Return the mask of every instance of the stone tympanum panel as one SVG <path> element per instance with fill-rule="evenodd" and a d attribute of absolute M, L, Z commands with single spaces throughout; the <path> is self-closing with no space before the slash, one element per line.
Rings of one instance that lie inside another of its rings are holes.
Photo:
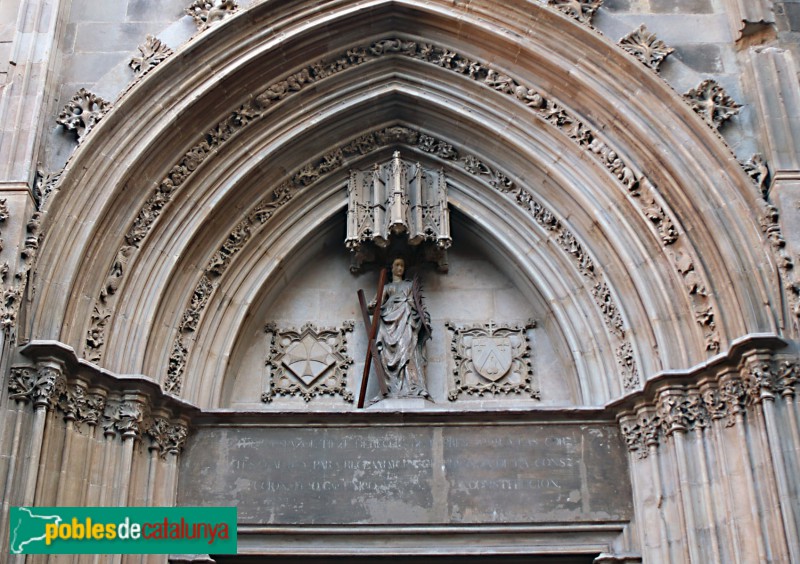
<path fill-rule="evenodd" d="M 608 424 L 559 424 L 352 426 L 315 427 L 237 426 L 201 427 L 193 434 L 182 459 L 178 503 L 182 505 L 237 505 L 240 523 L 255 524 L 463 524 L 624 521 L 631 517 L 631 498 L 627 464 L 618 431 Z"/>

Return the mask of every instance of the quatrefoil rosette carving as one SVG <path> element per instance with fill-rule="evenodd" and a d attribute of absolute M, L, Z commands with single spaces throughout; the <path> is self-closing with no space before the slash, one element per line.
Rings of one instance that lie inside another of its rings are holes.
<path fill-rule="evenodd" d="M 270 355 L 266 362 L 267 370 L 266 390 L 262 393 L 261 400 L 266 403 L 272 402 L 276 396 L 301 397 L 307 402 L 313 398 L 326 395 L 339 396 L 347 402 L 353 402 L 353 395 L 347 388 L 347 368 L 354 362 L 347 352 L 346 332 L 353 332 L 354 321 L 347 321 L 339 328 L 316 329 L 311 323 L 305 324 L 300 330 L 292 329 L 279 330 L 274 324 L 268 324 L 264 330 L 271 335 Z"/>
<path fill-rule="evenodd" d="M 459 326 L 447 321 L 446 326 L 453 334 L 451 349 L 455 365 L 452 385 L 448 395 L 449 401 L 456 401 L 461 394 L 479 396 L 512 395 L 526 395 L 534 399 L 540 399 L 540 392 L 534 381 L 528 337 L 528 331 L 536 326 L 535 321 L 531 320 L 523 324 L 512 324 L 498 325 L 492 323 L 469 326 Z"/>

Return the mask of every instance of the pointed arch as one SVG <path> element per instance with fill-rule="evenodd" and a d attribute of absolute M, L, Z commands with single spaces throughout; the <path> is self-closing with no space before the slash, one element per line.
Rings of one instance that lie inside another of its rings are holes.
<path fill-rule="evenodd" d="M 549 9 L 526 2 L 457 6 L 441 1 L 328 1 L 311 6 L 300 0 L 256 5 L 195 38 L 124 96 L 70 160 L 47 213 L 44 239 L 36 270 L 39 286 L 32 307 L 30 339 L 57 339 L 79 350 L 101 351 L 95 361 L 118 373 L 145 373 L 166 384 L 176 359 L 191 382 L 183 396 L 204 406 L 216 405 L 227 358 L 250 306 L 281 271 L 281 261 L 323 221 L 342 209 L 344 166 L 366 164 L 371 156 L 356 154 L 306 184 L 301 171 L 347 143 L 386 127 L 405 127 L 449 145 L 508 177 L 516 188 L 509 196 L 466 168 L 463 160 L 447 158 L 418 144 L 406 143 L 418 157 L 448 167 L 455 179 L 452 203 L 482 226 L 519 265 L 520 272 L 562 312 L 562 328 L 577 357 L 592 349 L 591 361 L 578 360 L 582 379 L 593 380 L 591 403 L 602 403 L 627 390 L 620 377 L 620 348 L 626 341 L 643 380 L 663 370 L 690 367 L 715 353 L 714 338 L 725 351 L 731 341 L 751 333 L 777 333 L 775 278 L 755 220 L 758 209 L 747 179 L 721 140 L 658 78 L 599 35 Z M 176 355 L 176 335 L 214 254 L 262 199 L 269 207 L 274 188 L 292 182 L 292 198 L 245 244 L 207 294 L 188 348 Z M 583 275 L 570 252 L 530 213 L 530 200 L 546 206 L 592 260 L 598 280 Z M 579 347 L 586 335 L 595 335 L 596 346 Z"/>

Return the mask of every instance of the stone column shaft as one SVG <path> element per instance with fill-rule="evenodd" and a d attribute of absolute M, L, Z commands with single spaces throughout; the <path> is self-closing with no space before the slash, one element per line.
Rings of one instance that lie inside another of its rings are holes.
<path fill-rule="evenodd" d="M 763 414 L 766 425 L 767 436 L 769 445 L 769 453 L 775 475 L 779 504 L 790 560 L 794 562 L 800 562 L 800 537 L 798 537 L 797 525 L 794 513 L 794 509 L 789 488 L 789 479 L 786 473 L 786 468 L 780 442 L 778 426 L 776 421 L 774 400 L 763 401 Z"/>
<path fill-rule="evenodd" d="M 55 88 L 54 79 L 54 70 L 65 10 L 70 3 L 63 0 L 20 0 L 16 29 L 14 34 L 8 80 L 0 96 L 0 187 L 8 183 L 29 186 L 34 176 L 42 128 L 41 118 L 49 114 L 49 106 Z"/>

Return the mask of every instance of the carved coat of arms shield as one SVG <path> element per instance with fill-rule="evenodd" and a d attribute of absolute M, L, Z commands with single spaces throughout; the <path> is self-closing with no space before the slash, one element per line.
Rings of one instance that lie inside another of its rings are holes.
<path fill-rule="evenodd" d="M 472 343 L 472 359 L 476 372 L 485 378 L 494 382 L 504 377 L 512 366 L 512 345 L 511 340 L 507 337 L 488 336 L 484 337 L 474 337 Z"/>

